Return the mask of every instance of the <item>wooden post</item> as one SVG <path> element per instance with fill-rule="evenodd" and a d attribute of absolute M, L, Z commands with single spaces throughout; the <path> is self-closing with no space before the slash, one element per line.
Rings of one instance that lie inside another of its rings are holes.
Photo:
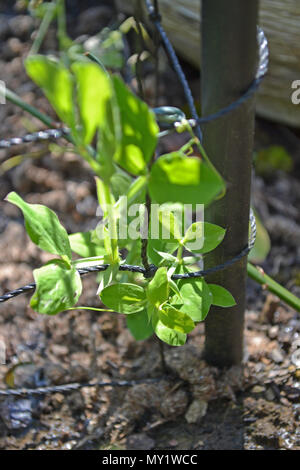
<path fill-rule="evenodd" d="M 258 58 L 257 41 L 258 1 L 222 0 L 202 0 L 202 110 L 204 116 L 211 114 L 234 101 L 247 89 L 254 77 Z M 224 198 L 214 203 L 206 211 L 205 216 L 206 220 L 226 228 L 227 232 L 223 243 L 205 261 L 205 267 L 219 264 L 239 253 L 247 245 L 250 198 L 251 174 L 254 129 L 254 98 L 231 113 L 204 126 L 204 146 L 210 158 L 227 183 L 227 192 Z M 246 258 L 232 266 L 209 277 L 207 281 L 222 285 L 228 289 L 236 299 L 237 305 L 229 309 L 215 307 L 211 309 L 205 324 L 206 335 L 205 356 L 209 363 L 222 367 L 241 363 L 243 356 L 243 338 L 246 280 Z"/>

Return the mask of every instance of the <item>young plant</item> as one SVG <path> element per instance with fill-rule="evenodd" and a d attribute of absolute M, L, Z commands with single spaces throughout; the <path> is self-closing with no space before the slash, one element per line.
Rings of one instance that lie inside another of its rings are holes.
<path fill-rule="evenodd" d="M 163 341 L 176 347 L 185 343 L 187 336 L 197 324 L 205 319 L 212 305 L 228 308 L 236 304 L 231 294 L 221 286 L 207 283 L 203 277 L 188 278 L 176 277 L 199 270 L 204 256 L 216 248 L 225 237 L 225 228 L 203 221 L 203 209 L 224 194 L 225 186 L 223 179 L 213 166 L 188 123 L 184 122 L 179 130 L 186 129 L 191 135 L 190 141 L 179 150 L 165 155 L 157 155 L 159 130 L 153 111 L 130 91 L 119 76 L 111 75 L 96 61 L 90 62 L 89 57 L 69 54 L 65 50 L 60 59 L 31 53 L 25 63 L 27 73 L 43 91 L 62 123 L 70 129 L 68 139 L 74 150 L 88 163 L 95 174 L 97 194 L 102 216 L 97 227 L 91 232 L 67 234 L 54 212 L 44 206 L 27 203 L 15 193 L 10 193 L 6 199 L 22 210 L 28 235 L 38 247 L 58 257 L 33 272 L 36 286 L 30 305 L 37 313 L 52 315 L 68 309 L 74 309 L 82 291 L 79 269 L 102 264 L 98 277 L 99 285 L 97 293 L 106 310 L 126 315 L 128 328 L 137 340 L 143 340 L 154 334 Z M 9 91 L 8 98 L 20 105 L 49 125 L 51 119 L 25 104 Z M 144 265 L 144 275 L 127 273 L 125 264 Z M 185 216 L 187 209 L 190 214 L 198 212 L 201 205 L 202 211 L 196 221 L 191 220 L 187 223 Z M 62 21 L 60 38 L 66 48 L 64 25 Z M 202 158 L 192 154 L 196 144 Z M 290 294 L 284 298 L 299 306 Z M 72 252 L 81 257 L 73 259 Z M 256 276 L 251 267 L 251 277 Z M 64 2 L 56 2 L 57 7 Z"/>
<path fill-rule="evenodd" d="M 183 345 L 187 335 L 199 321 L 204 320 L 212 304 L 230 306 L 235 303 L 231 295 L 220 286 L 208 285 L 203 278 L 174 281 L 171 275 L 198 270 L 201 257 L 221 243 L 226 231 L 222 228 L 202 221 L 191 223 L 182 230 L 182 214 L 172 210 L 175 202 L 182 209 L 187 204 L 191 212 L 200 204 L 209 204 L 224 192 L 224 182 L 205 155 L 201 158 L 192 155 L 193 145 L 199 143 L 193 134 L 187 145 L 175 152 L 155 158 L 159 131 L 153 111 L 131 92 L 118 76 L 111 76 L 100 66 L 84 57 L 67 65 L 63 61 L 39 55 L 30 55 L 25 64 L 28 74 L 42 89 L 62 122 L 71 129 L 70 138 L 75 150 L 87 161 L 96 175 L 97 194 L 103 216 L 95 231 L 67 235 L 54 212 L 44 206 L 28 204 L 15 193 L 10 193 L 6 200 L 17 205 L 23 212 L 26 229 L 32 241 L 42 249 L 59 256 L 34 272 L 36 288 L 30 305 L 36 312 L 52 315 L 75 306 L 82 291 L 81 281 L 78 269 L 101 263 L 107 268 L 100 273 L 98 293 L 103 304 L 111 310 L 126 315 L 128 327 L 136 339 L 144 339 L 154 333 L 162 340 L 172 345 Z M 146 271 L 152 263 L 159 267 L 150 279 L 136 275 L 125 278 L 119 267 L 125 263 L 145 265 Z M 121 259 L 120 249 L 128 253 L 127 258 Z M 83 258 L 72 260 L 72 251 Z M 159 228 L 155 236 L 151 235 L 155 226 Z M 121 209 L 126 201 L 126 211 Z"/>

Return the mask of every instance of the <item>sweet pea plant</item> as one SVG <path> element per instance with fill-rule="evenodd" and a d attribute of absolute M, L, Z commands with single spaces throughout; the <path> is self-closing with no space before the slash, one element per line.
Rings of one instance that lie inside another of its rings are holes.
<path fill-rule="evenodd" d="M 195 221 L 182 232 L 182 218 L 173 208 L 187 204 L 192 212 L 200 204 L 205 206 L 224 193 L 224 182 L 209 160 L 187 122 L 182 124 L 191 134 L 191 140 L 178 151 L 155 157 L 159 131 L 154 114 L 147 105 L 130 91 L 119 76 L 110 76 L 105 69 L 84 57 L 67 65 L 62 60 L 40 55 L 31 55 L 26 61 L 27 74 L 40 86 L 62 122 L 70 129 L 69 139 L 77 152 L 86 160 L 96 175 L 97 196 L 103 215 L 101 222 L 94 231 L 68 235 L 55 213 L 45 206 L 26 203 L 17 193 L 11 192 L 6 199 L 20 208 L 23 212 L 27 234 L 41 249 L 58 256 L 33 272 L 36 288 L 30 303 L 32 308 L 39 313 L 53 315 L 75 306 L 82 292 L 82 284 L 78 269 L 95 264 L 108 264 L 107 269 L 99 274 L 98 294 L 102 302 L 109 310 L 126 315 L 128 328 L 136 339 L 144 339 L 155 333 L 162 341 L 175 346 L 182 345 L 197 323 L 204 320 L 212 304 L 227 307 L 236 304 L 231 294 L 220 286 L 206 283 L 203 278 L 172 280 L 172 275 L 200 269 L 196 264 L 202 255 L 214 249 L 223 239 L 225 232 L 224 228 L 202 221 Z M 119 267 L 124 263 L 144 265 L 147 271 L 150 263 L 158 267 L 149 279 L 137 274 L 120 274 Z M 129 224 L 140 224 L 139 238 L 131 239 L 128 233 L 119 238 L 118 234 Z M 128 207 L 134 203 L 139 206 L 139 217 L 134 219 L 129 210 L 124 214 L 119 210 L 125 197 Z M 202 158 L 192 155 L 193 145 L 198 145 Z M 154 223 L 158 228 L 157 236 L 150 238 Z M 155 217 L 149 217 L 152 206 L 157 208 Z M 82 257 L 73 260 L 72 251 Z M 168 224 L 169 230 L 167 238 L 165 229 Z M 128 254 L 122 259 L 120 252 Z M 197 237 L 202 243 L 195 243 Z"/>
<path fill-rule="evenodd" d="M 94 172 L 97 194 L 102 216 L 97 227 L 89 232 L 68 234 L 53 211 L 43 205 L 29 204 L 13 191 L 5 199 L 22 210 L 28 235 L 35 244 L 57 257 L 33 272 L 36 287 L 29 305 L 40 314 L 54 315 L 65 310 L 90 307 L 76 306 L 82 291 L 82 284 L 79 270 L 87 267 L 103 265 L 103 270 L 98 273 L 99 286 L 97 293 L 105 308 L 91 308 L 95 310 L 115 312 L 126 315 L 128 328 L 137 340 L 143 340 L 154 334 L 163 341 L 174 346 L 184 345 L 187 335 L 197 324 L 205 319 L 212 305 L 228 308 L 236 304 L 231 294 L 221 286 L 207 283 L 203 277 L 174 279 L 174 275 L 198 271 L 205 254 L 215 249 L 222 242 L 226 229 L 202 220 L 205 207 L 225 194 L 225 183 L 210 161 L 188 122 L 178 113 L 177 117 L 181 122 L 176 130 L 189 132 L 190 139 L 182 148 L 169 154 L 159 155 L 158 140 L 161 135 L 156 118 L 160 116 L 160 122 L 168 122 L 171 116 L 165 116 L 163 108 L 156 110 L 156 114 L 140 99 L 132 93 L 119 76 L 109 74 L 99 59 L 92 54 L 84 55 L 81 46 L 71 41 L 66 34 L 64 0 L 54 2 L 30 2 L 31 9 L 42 18 L 42 23 L 25 64 L 28 75 L 43 91 L 63 125 L 69 127 L 65 136 L 74 149 L 89 165 Z M 299 300 L 248 262 L 248 274 L 295 308 L 300 311 Z M 48 27 L 56 14 L 58 22 L 58 37 L 61 53 L 59 59 L 37 54 Z M 25 103 L 8 89 L 6 97 L 51 127 L 52 119 Z M 143 274 L 128 273 L 121 267 L 125 264 L 144 266 Z M 197 214 L 196 220 L 186 220 L 187 209 L 190 214 Z M 104 63 L 108 59 L 107 48 L 103 57 Z M 193 156 L 195 146 L 201 156 Z M 110 47 L 113 39 L 108 34 Z"/>

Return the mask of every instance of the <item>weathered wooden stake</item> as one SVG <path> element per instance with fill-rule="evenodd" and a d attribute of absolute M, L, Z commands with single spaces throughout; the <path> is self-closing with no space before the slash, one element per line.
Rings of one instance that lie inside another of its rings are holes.
<path fill-rule="evenodd" d="M 258 55 L 256 35 L 257 31 L 258 1 L 222 0 L 202 0 L 202 105 L 203 115 L 211 114 L 235 100 L 247 89 L 255 75 Z M 239 253 L 247 245 L 250 198 L 251 174 L 254 128 L 254 98 L 235 111 L 220 119 L 204 126 L 204 146 L 210 158 L 227 182 L 227 192 L 224 198 L 216 202 L 206 210 L 205 219 L 228 229 L 223 243 L 205 261 L 206 267 L 219 264 Z M 210 277 L 208 281 L 222 285 L 229 290 L 236 299 L 237 305 L 229 310 L 215 307 L 210 311 L 205 324 L 206 334 L 205 355 L 208 362 L 221 367 L 241 363 L 243 356 L 243 338 L 246 278 L 246 258 L 233 266 Z"/>

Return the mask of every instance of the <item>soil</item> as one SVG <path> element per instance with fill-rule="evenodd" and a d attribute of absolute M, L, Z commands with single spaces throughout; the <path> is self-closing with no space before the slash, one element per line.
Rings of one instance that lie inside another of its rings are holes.
<path fill-rule="evenodd" d="M 204 327 L 200 324 L 189 337 L 187 344 L 180 348 L 163 347 L 168 374 L 164 371 L 159 344 L 153 339 L 136 343 L 126 328 L 123 315 L 78 310 L 49 317 L 36 314 L 28 305 L 29 296 L 23 295 L 2 305 L 0 315 L 0 340 L 5 341 L 7 361 L 0 368 L 0 387 L 32 387 L 98 379 L 103 381 L 160 378 L 157 382 L 126 387 L 87 388 L 67 394 L 55 393 L 42 398 L 0 399 L 0 449 L 9 449 L 287 449 L 300 450 L 300 315 L 249 280 L 245 332 L 245 358 L 243 366 L 222 371 L 208 366 L 202 358 Z M 0 163 L 15 155 L 29 154 L 19 165 L 0 176 L 0 293 L 8 291 L 32 281 L 32 270 L 51 258 L 35 247 L 27 237 L 19 210 L 2 200 L 11 189 L 26 197 L 26 201 L 45 204 L 55 210 L 68 232 L 84 231 L 95 227 L 97 206 L 93 175 L 80 158 L 67 149 L 61 154 L 53 144 L 24 145 L 0 152 Z M 253 202 L 270 234 L 272 245 L 271 252 L 262 267 L 295 294 L 300 295 L 300 212 L 300 132 L 273 123 L 257 120 L 256 150 L 272 145 L 283 145 L 293 158 L 293 172 L 272 171 L 267 177 L 255 176 L 253 188 Z M 23 98 L 43 111 L 51 113 L 49 105 L 25 73 L 22 61 L 29 51 L 35 24 L 18 3 L 18 9 L 12 9 L 13 2 L 0 2 L 0 79 Z M 0 140 L 42 128 L 39 122 L 8 103 L 0 106 Z M 183 105 L 181 90 L 163 57 L 159 104 Z M 90 275 L 85 278 L 81 305 L 99 307 L 96 276 Z M 79 6 L 81 2 L 72 2 L 74 9 L 69 19 L 69 28 L 80 34 L 95 33 L 84 30 L 86 23 Z M 154 100 L 154 82 L 153 65 L 146 70 L 145 88 L 147 98 L 151 105 Z M 183 143 L 184 136 L 177 135 L 165 140 L 165 150 L 173 150 Z M 197 75 L 188 65 L 183 64 L 195 94 L 200 85 Z M 56 47 L 55 35 L 51 28 L 43 50 L 51 53 Z M 116 18 L 113 11 L 108 15 L 108 2 L 103 2 L 102 25 Z M 86 2 L 84 15 L 95 16 L 94 2 Z"/>

